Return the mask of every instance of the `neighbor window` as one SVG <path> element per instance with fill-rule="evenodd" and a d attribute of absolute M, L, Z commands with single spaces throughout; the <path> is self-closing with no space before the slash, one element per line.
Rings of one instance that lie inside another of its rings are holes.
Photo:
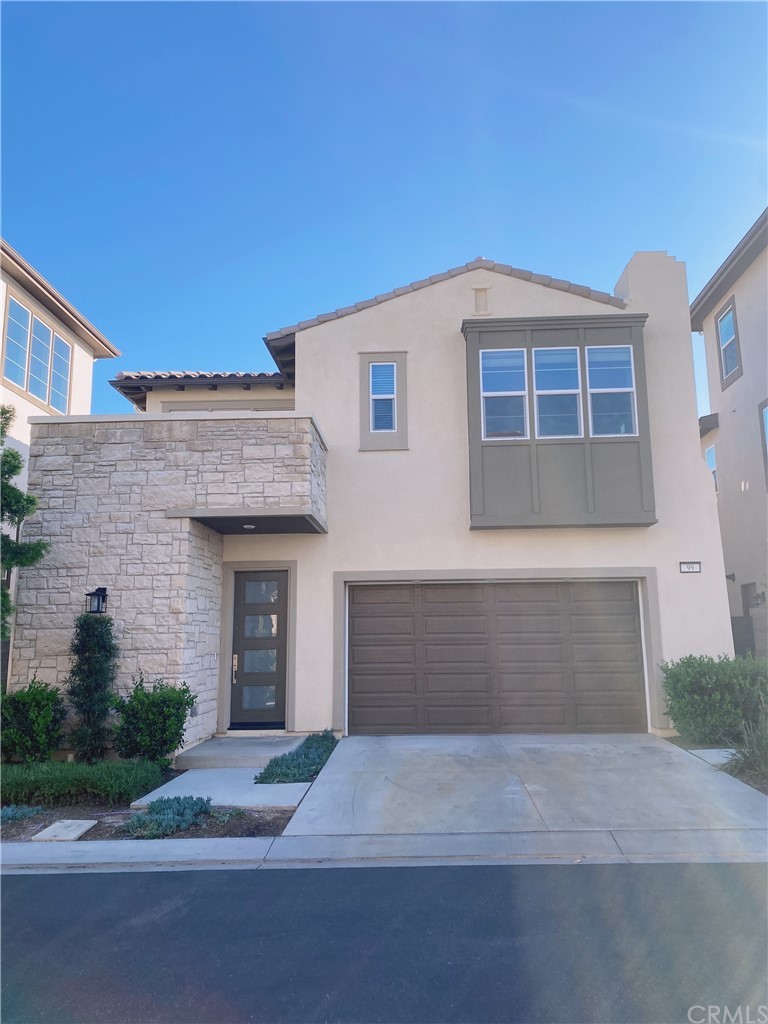
<path fill-rule="evenodd" d="M 716 325 L 719 351 L 721 382 L 724 388 L 741 376 L 742 367 L 735 307 L 734 300 L 732 298 L 716 317 Z"/>
<path fill-rule="evenodd" d="M 53 330 L 14 298 L 9 297 L 5 342 L 4 377 L 42 402 L 63 413 L 67 413 L 71 362 L 71 346 Z"/>
<path fill-rule="evenodd" d="M 758 407 L 760 422 L 762 449 L 767 488 L 768 486 L 768 399 L 765 399 Z"/>
<path fill-rule="evenodd" d="M 705 449 L 705 460 L 711 472 L 713 479 L 716 492 L 718 489 L 716 459 L 715 448 L 713 445 Z"/>
<path fill-rule="evenodd" d="M 371 432 L 385 431 L 390 432 L 396 431 L 396 364 L 392 362 L 383 363 L 373 362 L 370 365 L 370 428 Z"/>
<path fill-rule="evenodd" d="M 590 430 L 592 436 L 620 436 L 637 434 L 634 374 L 631 346 L 616 346 L 586 347 L 589 402 Z"/>
<path fill-rule="evenodd" d="M 482 350 L 480 354 L 483 430 L 483 439 L 506 438 L 527 438 L 527 382 L 525 349 L 494 350 Z"/>
<path fill-rule="evenodd" d="M 538 438 L 563 437 L 582 437 L 581 412 L 581 390 L 578 348 L 545 348 L 533 350 L 533 356 L 536 423 L 536 433 Z"/>
<path fill-rule="evenodd" d="M 407 399 L 406 352 L 376 352 L 372 353 L 360 353 L 360 451 L 407 450 Z"/>

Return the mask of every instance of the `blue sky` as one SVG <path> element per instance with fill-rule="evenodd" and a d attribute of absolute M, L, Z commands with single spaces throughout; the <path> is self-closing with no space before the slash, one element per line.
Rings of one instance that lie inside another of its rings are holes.
<path fill-rule="evenodd" d="M 272 370 L 261 339 L 266 332 L 482 256 L 609 291 L 635 249 L 664 249 L 687 263 L 692 298 L 766 205 L 766 6 L 761 3 L 89 3 L 8 3 L 2 8 L 2 232 L 5 237 L 124 352 L 122 359 L 96 364 L 93 412 L 129 411 L 106 381 L 120 369 Z"/>

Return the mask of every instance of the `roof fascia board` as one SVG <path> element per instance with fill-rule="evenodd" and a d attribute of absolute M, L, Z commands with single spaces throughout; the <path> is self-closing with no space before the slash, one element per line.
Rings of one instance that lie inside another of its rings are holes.
<path fill-rule="evenodd" d="M 704 320 L 732 290 L 737 281 L 768 245 L 768 208 L 762 214 L 722 264 L 693 301 L 690 307 L 692 331 L 702 332 Z"/>

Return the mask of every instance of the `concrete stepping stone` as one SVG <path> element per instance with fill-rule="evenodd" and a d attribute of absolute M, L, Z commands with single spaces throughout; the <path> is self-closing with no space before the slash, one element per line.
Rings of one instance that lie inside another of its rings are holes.
<path fill-rule="evenodd" d="M 54 842 L 73 841 L 78 839 L 90 829 L 97 824 L 96 820 L 75 819 L 73 820 L 62 820 L 52 824 L 31 838 L 31 842 Z"/>

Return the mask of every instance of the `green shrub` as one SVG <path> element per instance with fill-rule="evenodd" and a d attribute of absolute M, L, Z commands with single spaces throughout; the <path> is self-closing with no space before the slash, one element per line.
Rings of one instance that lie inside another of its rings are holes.
<path fill-rule="evenodd" d="M 36 816 L 42 812 L 43 807 L 31 807 L 23 805 L 10 805 L 0 808 L 0 825 L 6 824 L 27 819 Z"/>
<path fill-rule="evenodd" d="M 160 786 L 162 779 L 160 767 L 146 762 L 102 762 L 91 765 L 74 762 L 48 762 L 40 764 L 11 765 L 4 768 L 2 775 L 2 803 L 7 804 L 27 804 L 60 805 L 95 802 L 115 805 L 128 803 Z"/>
<path fill-rule="evenodd" d="M 25 762 L 45 761 L 57 745 L 67 711 L 59 689 L 33 678 L 28 686 L 3 695 L 0 699 L 0 728 L 2 732 L 2 750 L 4 759 L 18 758 Z"/>
<path fill-rule="evenodd" d="M 333 751 L 338 741 L 331 730 L 309 735 L 295 750 L 271 759 L 261 773 L 255 776 L 254 782 L 261 783 L 313 782 Z"/>
<path fill-rule="evenodd" d="M 109 616 L 85 613 L 76 618 L 74 634 L 70 646 L 71 668 L 67 683 L 67 691 L 70 701 L 80 720 L 70 736 L 78 761 L 93 763 L 104 756 L 109 730 L 106 723 L 112 704 L 113 695 L 112 688 L 116 674 L 119 649 L 114 638 L 114 622 Z"/>
<path fill-rule="evenodd" d="M 723 766 L 723 770 L 730 774 L 749 781 L 761 781 L 764 787 L 768 779 L 768 705 L 763 704 L 755 722 L 744 722 L 741 739 L 737 742 L 734 753 Z"/>
<path fill-rule="evenodd" d="M 184 831 L 201 822 L 204 817 L 211 812 L 211 798 L 206 798 L 186 796 L 182 797 L 160 798 L 148 804 L 147 810 L 136 814 L 126 821 L 124 827 L 134 839 L 155 839 L 170 835 L 179 831 Z"/>
<path fill-rule="evenodd" d="M 113 707 L 119 714 L 121 719 L 114 733 L 114 744 L 120 756 L 127 759 L 138 758 L 162 764 L 169 764 L 168 757 L 182 745 L 187 715 L 197 700 L 185 683 L 178 687 L 166 683 L 160 678 L 153 681 L 150 689 L 141 672 L 134 681 L 134 690 L 126 697 L 118 696 L 113 699 Z"/>
<path fill-rule="evenodd" d="M 689 655 L 676 662 L 662 663 L 666 696 L 666 710 L 683 739 L 690 742 L 732 747 L 741 737 L 743 723 L 754 724 L 757 720 L 762 702 L 768 699 L 768 660 L 749 657 L 717 658 Z"/>

